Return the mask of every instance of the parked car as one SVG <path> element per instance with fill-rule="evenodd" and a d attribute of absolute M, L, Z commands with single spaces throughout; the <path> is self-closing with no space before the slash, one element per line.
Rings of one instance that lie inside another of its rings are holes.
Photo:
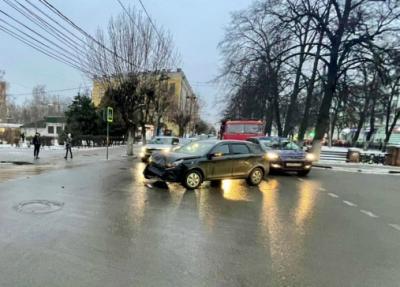
<path fill-rule="evenodd" d="M 248 141 L 259 145 L 265 152 L 268 159 L 270 163 L 270 170 L 293 171 L 297 172 L 301 176 L 306 176 L 310 172 L 312 167 L 312 163 L 315 159 L 315 156 L 302 150 L 302 148 L 292 141 L 286 138 L 276 137 L 256 137 L 252 138 L 249 138 Z"/>
<path fill-rule="evenodd" d="M 149 158 L 155 150 L 156 151 L 170 151 L 174 148 L 178 146 L 180 144 L 180 140 L 178 137 L 168 136 L 157 136 L 152 139 L 146 145 L 142 147 L 142 150 L 140 154 L 140 157 L 143 162 L 147 162 Z"/>
<path fill-rule="evenodd" d="M 168 182 L 179 182 L 188 189 L 192 190 L 197 188 L 201 185 L 203 181 L 216 181 L 226 179 L 246 179 L 249 185 L 258 185 L 269 171 L 269 164 L 262 151 L 258 146 L 246 141 L 232 141 L 208 140 L 191 142 L 190 143 L 171 152 L 162 152 L 154 153 L 144 171 L 144 175 L 147 179 L 155 177 Z"/>

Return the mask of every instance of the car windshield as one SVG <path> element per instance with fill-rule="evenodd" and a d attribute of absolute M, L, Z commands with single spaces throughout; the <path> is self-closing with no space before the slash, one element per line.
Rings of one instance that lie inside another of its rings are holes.
<path fill-rule="evenodd" d="M 280 148 L 282 150 L 299 150 L 301 149 L 298 145 L 293 142 L 289 141 L 281 141 Z"/>
<path fill-rule="evenodd" d="M 157 144 L 168 145 L 172 145 L 174 138 L 168 138 L 156 137 L 149 141 L 150 144 Z"/>
<path fill-rule="evenodd" d="M 256 124 L 248 124 L 244 125 L 244 132 L 246 133 L 250 133 L 259 134 L 263 132 L 263 128 L 262 125 Z"/>
<path fill-rule="evenodd" d="M 260 142 L 263 147 L 267 149 L 286 150 L 301 150 L 301 149 L 298 145 L 291 141 L 287 140 L 280 140 L 277 138 L 267 138 L 265 139 L 260 139 Z"/>
<path fill-rule="evenodd" d="M 199 142 L 193 142 L 186 145 L 175 150 L 175 152 L 199 156 L 205 155 L 215 144 L 216 143 L 210 142 L 201 142 L 197 141 Z"/>
<path fill-rule="evenodd" d="M 254 134 L 258 134 L 262 133 L 262 125 L 258 124 L 228 124 L 226 130 L 227 133 L 241 133 Z"/>

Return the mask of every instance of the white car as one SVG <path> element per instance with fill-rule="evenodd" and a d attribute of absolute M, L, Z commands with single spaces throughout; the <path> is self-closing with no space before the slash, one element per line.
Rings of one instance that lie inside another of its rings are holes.
<path fill-rule="evenodd" d="M 140 157 L 143 162 L 147 162 L 149 158 L 155 150 L 156 151 L 171 151 L 176 147 L 180 145 L 180 140 L 178 137 L 168 136 L 157 136 L 150 140 L 146 145 L 142 147 L 142 150 L 140 154 Z"/>

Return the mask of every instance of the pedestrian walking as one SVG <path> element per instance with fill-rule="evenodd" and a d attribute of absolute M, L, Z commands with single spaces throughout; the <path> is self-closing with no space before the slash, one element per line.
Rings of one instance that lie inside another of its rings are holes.
<path fill-rule="evenodd" d="M 40 134 L 38 133 L 37 132 L 33 138 L 32 142 L 34 146 L 34 159 L 39 159 L 39 155 L 41 143 Z"/>
<path fill-rule="evenodd" d="M 72 151 L 72 137 L 70 132 L 67 136 L 66 141 L 66 154 L 64 158 L 67 159 L 68 157 L 68 152 L 70 152 L 70 156 L 71 160 L 73 158 Z"/>

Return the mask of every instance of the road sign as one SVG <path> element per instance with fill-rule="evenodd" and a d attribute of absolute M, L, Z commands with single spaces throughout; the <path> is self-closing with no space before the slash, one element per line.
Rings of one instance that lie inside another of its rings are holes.
<path fill-rule="evenodd" d="M 111 107 L 107 107 L 107 122 L 112 123 L 113 121 L 113 108 Z"/>

